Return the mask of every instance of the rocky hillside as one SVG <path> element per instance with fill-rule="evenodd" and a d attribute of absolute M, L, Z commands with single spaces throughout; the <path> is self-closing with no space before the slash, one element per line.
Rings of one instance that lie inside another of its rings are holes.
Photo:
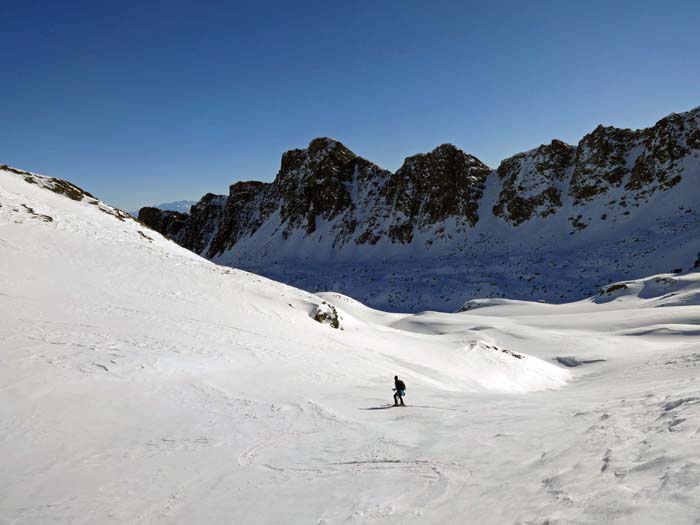
<path fill-rule="evenodd" d="M 357 155 L 338 141 L 327 138 L 314 139 L 307 148 L 284 152 L 279 171 L 273 183 L 239 182 L 231 186 L 228 196 L 207 194 L 186 214 L 143 207 L 138 219 L 186 247 L 215 261 L 247 269 L 312 290 L 333 289 L 386 309 L 454 309 L 473 296 L 494 296 L 561 301 L 585 297 L 608 282 L 666 271 L 691 269 L 700 256 L 700 217 L 696 198 L 700 189 L 700 107 L 685 113 L 669 115 L 648 129 L 635 130 L 599 126 L 574 146 L 558 140 L 506 159 L 494 171 L 473 156 L 447 143 L 428 153 L 410 156 L 394 174 Z"/>

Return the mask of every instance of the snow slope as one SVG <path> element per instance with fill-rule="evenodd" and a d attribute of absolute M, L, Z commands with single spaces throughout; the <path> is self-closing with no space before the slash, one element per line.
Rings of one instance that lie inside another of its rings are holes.
<path fill-rule="evenodd" d="M 700 475 L 697 441 L 700 430 L 700 391 L 694 379 L 700 362 L 700 282 L 696 275 L 662 276 L 633 282 L 589 300 L 564 306 L 489 299 L 458 315 L 429 312 L 412 315 L 379 312 L 337 293 L 314 295 L 238 270 L 215 266 L 99 201 L 72 191 L 56 193 L 57 181 L 29 174 L 0 171 L 0 523 L 659 523 L 697 523 Z M 409 408 L 387 408 L 395 373 L 407 381 Z M 337 311 L 342 330 L 312 319 L 319 308 Z"/>

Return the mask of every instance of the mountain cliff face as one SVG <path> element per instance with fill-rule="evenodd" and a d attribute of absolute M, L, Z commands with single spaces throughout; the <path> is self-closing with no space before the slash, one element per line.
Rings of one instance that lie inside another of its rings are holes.
<path fill-rule="evenodd" d="M 206 195 L 186 214 L 143 208 L 138 219 L 182 245 L 206 257 L 313 290 L 332 288 L 384 309 L 453 309 L 471 296 L 502 296 L 559 301 L 583 297 L 608 282 L 676 269 L 689 269 L 700 256 L 700 223 L 696 198 L 700 193 L 700 107 L 686 113 L 670 115 L 649 128 L 637 131 L 599 126 L 574 146 L 558 140 L 506 159 L 494 171 L 473 156 L 447 143 L 428 153 L 410 156 L 394 174 L 357 155 L 335 139 L 315 138 L 307 148 L 284 152 L 279 171 L 273 183 L 239 182 L 230 187 L 229 196 Z"/>
<path fill-rule="evenodd" d="M 562 205 L 562 189 L 577 149 L 556 139 L 548 145 L 542 145 L 533 151 L 516 155 L 503 161 L 497 170 L 502 186 L 497 202 L 492 213 L 516 226 L 536 215 L 544 218 L 556 212 Z"/>
<path fill-rule="evenodd" d="M 410 244 L 416 231 L 424 232 L 449 219 L 453 219 L 459 232 L 465 232 L 479 221 L 478 208 L 491 169 L 476 158 L 448 144 L 440 146 L 431 152 L 410 157 L 396 173 L 392 173 L 356 155 L 339 142 L 328 138 L 319 138 L 312 141 L 307 149 L 294 149 L 283 154 L 279 173 L 273 183 L 239 182 L 231 185 L 228 197 L 208 194 L 192 207 L 190 216 L 182 228 L 184 214 L 147 207 L 138 214 L 140 220 L 186 247 L 209 258 L 214 258 L 233 248 L 242 237 L 254 235 L 272 217 L 277 223 L 275 230 L 284 240 L 295 234 L 314 236 L 320 224 L 331 225 L 331 243 L 335 248 L 351 242 L 357 245 L 373 245 L 383 238 L 398 244 Z"/>

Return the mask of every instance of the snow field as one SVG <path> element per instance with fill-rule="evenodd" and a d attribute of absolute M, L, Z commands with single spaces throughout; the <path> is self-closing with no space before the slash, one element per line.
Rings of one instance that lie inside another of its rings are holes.
<path fill-rule="evenodd" d="M 337 293 L 313 295 L 251 274 L 210 264 L 130 219 L 120 220 L 104 205 L 72 200 L 4 171 L 0 176 L 0 484 L 0 523 L 519 523 L 697 523 L 700 476 L 700 389 L 696 381 L 700 360 L 700 281 L 695 274 L 657 276 L 637 281 L 616 293 L 562 306 L 502 300 L 477 301 L 478 307 L 462 313 L 393 314 L 376 311 Z M 338 310 L 342 331 L 310 318 L 324 300 Z M 388 408 L 395 373 L 407 382 L 407 408 Z"/>

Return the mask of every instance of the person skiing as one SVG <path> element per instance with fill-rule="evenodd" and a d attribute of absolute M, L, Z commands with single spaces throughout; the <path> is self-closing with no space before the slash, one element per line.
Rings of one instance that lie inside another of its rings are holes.
<path fill-rule="evenodd" d="M 394 378 L 394 384 L 395 386 L 393 390 L 395 391 L 394 398 L 394 406 L 399 406 L 399 400 L 401 406 L 405 406 L 403 399 L 405 392 L 406 388 L 405 383 L 396 376 Z"/>

